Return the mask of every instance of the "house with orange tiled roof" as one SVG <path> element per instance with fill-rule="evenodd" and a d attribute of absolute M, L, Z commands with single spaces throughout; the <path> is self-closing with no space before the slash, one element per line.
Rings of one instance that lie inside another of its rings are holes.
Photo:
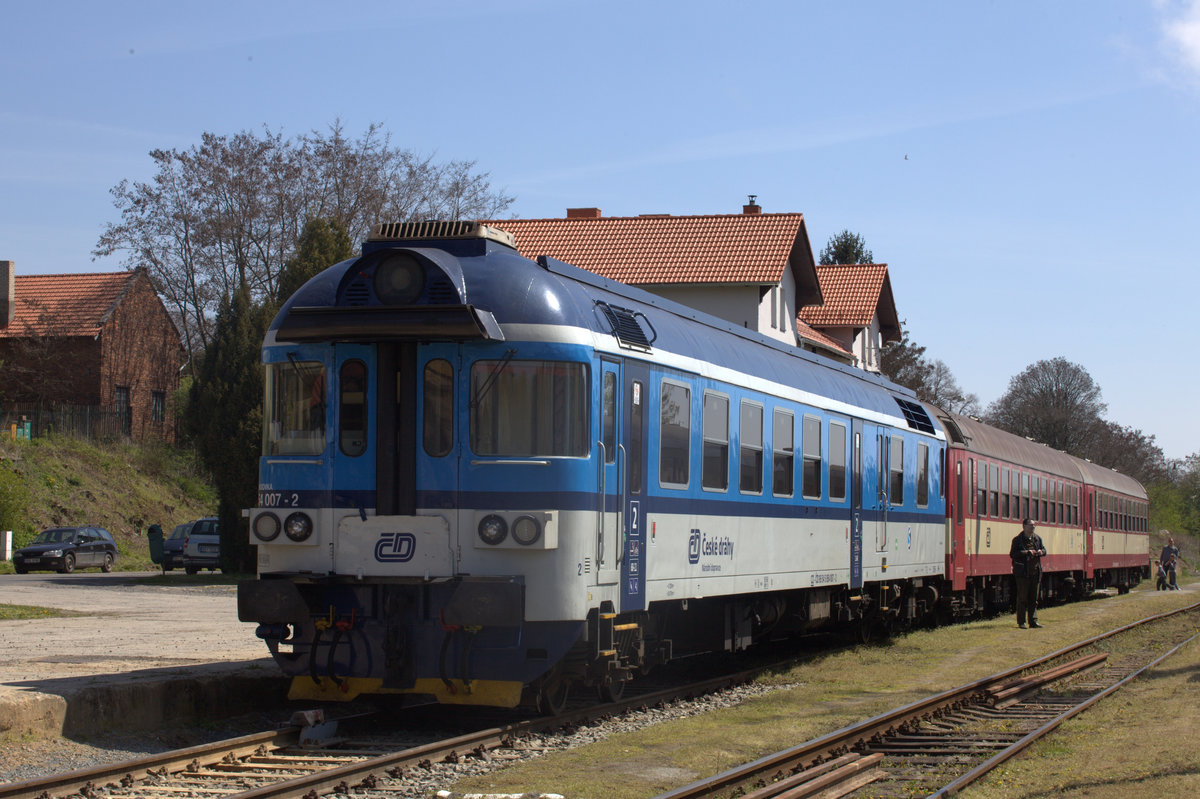
<path fill-rule="evenodd" d="M 798 324 L 806 324 L 821 331 L 854 356 L 856 364 L 867 371 L 880 372 L 880 350 L 885 343 L 900 340 L 902 332 L 896 310 L 886 264 L 848 264 L 844 265 L 818 265 L 816 269 L 825 302 L 821 305 L 811 305 L 800 308 Z"/>
<path fill-rule="evenodd" d="M 799 320 L 795 309 L 824 301 L 802 213 L 763 213 L 752 197 L 740 214 L 681 216 L 653 214 L 630 217 L 604 217 L 599 208 L 570 208 L 565 218 L 496 220 L 485 222 L 514 234 L 518 251 L 531 260 L 544 254 L 620 282 L 635 286 L 785 342 L 848 362 L 853 361 L 850 352 L 833 338 Z"/>
<path fill-rule="evenodd" d="M 0 261 L 0 412 L 4 414 L 5 430 L 15 414 L 33 416 L 33 427 L 64 429 L 67 409 L 79 409 L 115 420 L 115 432 L 139 441 L 151 437 L 173 440 L 174 422 L 167 399 L 178 387 L 185 355 L 177 329 L 144 268 L 130 272 L 47 275 L 16 275 L 13 261 Z"/>

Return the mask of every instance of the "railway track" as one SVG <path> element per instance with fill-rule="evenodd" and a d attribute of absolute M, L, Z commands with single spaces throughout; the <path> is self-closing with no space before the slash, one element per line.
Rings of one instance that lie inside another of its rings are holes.
<path fill-rule="evenodd" d="M 537 749 L 537 733 L 587 726 L 630 710 L 667 704 L 750 682 L 762 672 L 780 667 L 776 664 L 632 696 L 619 702 L 574 709 L 557 716 L 532 719 L 476 730 L 459 736 L 413 745 L 401 744 L 401 735 L 411 738 L 411 733 L 328 737 L 319 731 L 321 723 L 288 727 L 47 778 L 0 786 L 0 799 L 57 799 L 61 797 L 218 797 L 222 799 L 312 799 L 328 793 L 384 794 L 409 790 L 414 778 L 438 763 L 455 763 L 472 759 L 501 763 Z M 352 717 L 341 721 L 357 725 L 371 722 L 367 717 Z"/>
<path fill-rule="evenodd" d="M 778 796 L 874 796 L 945 795 L 961 788 L 1171 653 L 1142 658 L 1124 656 L 1116 663 L 1095 649 L 1108 638 L 1200 608 L 1196 606 L 1155 616 L 1073 645 L 1019 667 L 943 693 L 663 795 L 659 799 L 722 796 L 743 792 L 757 799 Z M 413 793 L 413 782 L 436 764 L 479 760 L 496 764 L 520 758 L 539 748 L 538 733 L 588 726 L 631 709 L 663 705 L 753 680 L 774 665 L 636 696 L 617 703 L 574 710 L 559 716 L 525 720 L 477 730 L 452 738 L 411 745 L 386 734 L 324 738 L 318 728 L 299 725 L 63 775 L 0 787 L 0 799 L 56 799 L 60 797 L 214 797 L 240 799 L 275 797 L 313 798 L 332 793 L 369 797 Z M 343 727 L 365 721 L 356 717 L 344 721 Z"/>
<path fill-rule="evenodd" d="M 1194 623 L 1176 625 L 1167 648 L 1141 649 L 1110 663 L 1106 652 L 1071 658 L 1122 634 L 1200 611 L 1200 604 L 1147 618 L 1075 644 L 1021 666 L 947 691 L 661 795 L 655 799 L 691 799 L 738 796 L 744 799 L 820 797 L 899 797 L 952 795 L 1017 754 L 1073 716 L 1080 713 L 1167 658 L 1196 637 Z"/>

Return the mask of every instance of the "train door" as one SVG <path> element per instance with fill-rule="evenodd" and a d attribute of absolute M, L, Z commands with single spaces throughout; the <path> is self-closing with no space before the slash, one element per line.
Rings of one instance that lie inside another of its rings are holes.
<path fill-rule="evenodd" d="M 622 446 L 623 421 L 621 412 L 624 389 L 621 363 L 604 359 L 601 364 L 601 434 L 599 444 L 600 460 L 599 487 L 600 503 L 595 554 L 598 586 L 616 584 L 620 578 L 619 549 L 623 531 L 622 481 L 626 464 L 626 455 Z"/>
<path fill-rule="evenodd" d="M 875 552 L 882 552 L 887 550 L 888 532 L 890 448 L 891 442 L 885 429 L 879 428 L 876 436 L 878 453 L 876 475 L 877 473 L 876 510 L 878 520 L 875 527 Z"/>
<path fill-rule="evenodd" d="M 414 516 L 416 509 L 416 474 L 417 426 L 417 345 L 410 343 L 392 343 L 378 345 L 376 397 L 377 408 L 372 417 L 376 419 L 375 458 L 377 514 L 381 516 Z M 344 345 L 338 345 L 340 362 Z M 370 485 L 365 480 L 358 485 Z"/>
<path fill-rule="evenodd" d="M 948 471 L 952 476 L 947 499 L 947 517 L 952 536 L 947 548 L 947 568 L 955 590 L 963 590 L 966 585 L 966 542 L 964 506 L 965 498 L 965 478 L 962 458 L 952 454 L 954 450 L 947 449 Z"/>
<path fill-rule="evenodd" d="M 623 537 L 619 545 L 621 580 L 621 612 L 645 610 L 647 604 L 645 587 L 647 566 L 646 527 L 644 516 L 644 492 L 646 468 L 646 443 L 648 368 L 642 363 L 626 362 L 624 378 L 624 399 L 620 406 L 622 423 L 620 456 L 624 464 L 621 486 L 623 491 L 622 503 Z"/>
<path fill-rule="evenodd" d="M 863 422 L 857 419 L 852 421 L 851 484 L 849 488 L 851 499 L 850 541 L 850 589 L 861 589 L 863 583 L 862 572 L 863 491 L 860 487 L 865 485 L 863 470 Z"/>

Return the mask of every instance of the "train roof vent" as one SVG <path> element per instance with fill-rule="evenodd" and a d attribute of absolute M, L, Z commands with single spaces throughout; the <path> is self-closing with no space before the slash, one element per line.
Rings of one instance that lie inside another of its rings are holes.
<path fill-rule="evenodd" d="M 435 221 L 392 223 L 380 223 L 375 225 L 367 241 L 372 242 L 480 238 L 491 240 L 515 249 L 515 237 L 507 231 L 475 221 L 457 220 L 459 221 Z"/>
<path fill-rule="evenodd" d="M 894 397 L 907 421 L 909 427 L 925 433 L 933 434 L 935 429 L 929 415 L 920 404 Z"/>
<path fill-rule="evenodd" d="M 648 352 L 651 348 L 652 339 L 647 337 L 646 333 L 636 317 L 646 319 L 644 314 L 620 307 L 599 300 L 596 304 L 601 310 L 611 326 L 611 331 L 622 346 Z"/>

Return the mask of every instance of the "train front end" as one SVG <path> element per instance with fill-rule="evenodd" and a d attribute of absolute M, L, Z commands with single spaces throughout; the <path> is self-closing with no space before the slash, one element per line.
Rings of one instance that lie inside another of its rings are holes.
<path fill-rule="evenodd" d="M 538 268 L 515 253 L 505 233 L 470 223 L 424 223 L 416 226 L 381 226 L 358 258 L 333 266 L 307 283 L 280 311 L 263 344 L 266 384 L 258 506 L 249 510 L 250 538 L 258 553 L 258 579 L 239 584 L 239 618 L 252 623 L 292 683 L 291 697 L 344 701 L 364 693 L 412 694 L 446 703 L 516 706 L 525 690 L 562 658 L 580 636 L 583 600 L 526 578 L 533 571 L 566 573 L 559 550 L 560 509 L 544 507 L 545 497 L 561 496 L 589 455 L 588 366 L 582 348 L 507 340 L 487 302 L 547 304 L 523 297 L 521 271 Z"/>

